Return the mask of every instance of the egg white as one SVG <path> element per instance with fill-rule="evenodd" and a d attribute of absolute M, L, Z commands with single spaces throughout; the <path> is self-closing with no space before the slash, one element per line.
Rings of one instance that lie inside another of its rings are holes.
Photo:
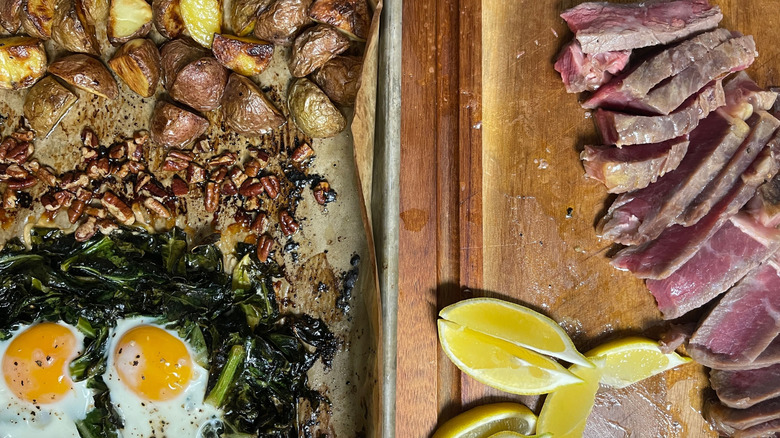
<path fill-rule="evenodd" d="M 204 403 L 205 394 L 208 382 L 208 371 L 192 360 L 192 379 L 186 389 L 176 398 L 165 401 L 151 401 L 140 398 L 121 381 L 115 367 L 114 354 L 119 339 L 129 330 L 140 325 L 151 325 L 164 330 L 183 342 L 191 356 L 195 358 L 192 349 L 175 331 L 167 330 L 154 317 L 135 317 L 117 321 L 116 327 L 110 332 L 107 353 L 107 366 L 103 379 L 108 388 L 110 400 L 115 410 L 124 421 L 124 428 L 119 431 L 123 438 L 176 437 L 199 437 L 202 429 L 209 425 L 220 421 L 222 413 L 219 409 Z"/>
<path fill-rule="evenodd" d="M 40 438 L 44 437 L 75 438 L 80 437 L 74 421 L 83 419 L 89 411 L 94 408 L 94 391 L 87 388 L 87 381 L 73 382 L 73 390 L 61 400 L 54 403 L 44 404 L 36 404 L 18 398 L 6 384 L 4 376 L 0 376 L 0 438 Z M 22 325 L 14 331 L 8 340 L 0 341 L 0 358 L 4 357 L 9 345 L 17 335 L 32 325 Z M 68 328 L 75 335 L 78 354 L 82 353 L 84 349 L 84 336 L 77 329 L 61 321 L 57 324 Z"/>

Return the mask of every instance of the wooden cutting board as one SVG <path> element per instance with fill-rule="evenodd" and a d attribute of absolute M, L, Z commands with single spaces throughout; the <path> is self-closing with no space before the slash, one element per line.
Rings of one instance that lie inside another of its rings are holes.
<path fill-rule="evenodd" d="M 541 398 L 512 396 L 489 388 L 461 374 L 442 353 L 437 341 L 435 321 L 439 308 L 471 296 L 496 296 L 529 306 L 559 320 L 582 352 L 612 338 L 635 334 L 657 337 L 666 326 L 642 282 L 607 265 L 610 243 L 597 238 L 593 226 L 611 200 L 602 185 L 585 179 L 578 157 L 584 143 L 597 141 L 594 125 L 574 95 L 566 94 L 558 74 L 551 68 L 558 50 L 573 37 L 558 14 L 581 1 L 571 0 L 420 0 L 403 2 L 403 48 L 400 232 L 396 437 L 428 437 L 439 423 L 474 405 L 504 400 L 522 400 L 538 413 Z M 623 390 L 601 389 L 585 435 L 591 437 L 682 437 L 717 436 L 701 416 L 702 400 L 709 395 L 705 370 L 691 363 Z M 780 85 L 780 3 L 776 0 L 712 0 L 724 10 L 723 26 L 755 37 L 760 56 L 748 72 L 761 85 Z"/>

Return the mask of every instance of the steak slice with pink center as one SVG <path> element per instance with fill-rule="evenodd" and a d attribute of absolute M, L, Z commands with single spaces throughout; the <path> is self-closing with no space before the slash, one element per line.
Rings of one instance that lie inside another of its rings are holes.
<path fill-rule="evenodd" d="M 733 408 L 744 409 L 766 400 L 780 397 L 780 363 L 768 367 L 749 370 L 710 370 L 710 382 L 718 397 L 723 404 Z"/>
<path fill-rule="evenodd" d="M 725 406 L 717 401 L 712 400 L 708 400 L 705 405 L 705 415 L 715 427 L 719 431 L 730 436 L 734 435 L 738 431 L 742 431 L 760 425 L 769 421 L 780 419 L 780 398 L 775 398 L 754 405 L 745 409 L 736 409 Z"/>
<path fill-rule="evenodd" d="M 627 51 L 607 52 L 587 55 L 582 52 L 578 42 L 573 40 L 562 49 L 554 66 L 555 70 L 560 73 L 568 93 L 576 93 L 596 90 L 611 79 L 613 75 L 623 70 L 628 63 L 631 52 Z"/>

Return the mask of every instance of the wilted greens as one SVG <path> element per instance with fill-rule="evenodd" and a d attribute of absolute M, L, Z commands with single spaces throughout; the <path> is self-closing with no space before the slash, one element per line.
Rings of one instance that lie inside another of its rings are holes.
<path fill-rule="evenodd" d="M 77 425 L 82 437 L 115 437 L 120 420 L 111 407 L 102 375 L 105 370 L 107 337 L 116 320 L 139 315 L 159 317 L 160 323 L 178 332 L 194 350 L 194 359 L 210 371 L 206 401 L 223 408 L 226 422 L 210 431 L 212 436 L 297 437 L 297 404 L 305 398 L 314 407 L 325 399 L 308 387 L 306 372 L 318 358 L 328 361 L 336 348 L 334 337 L 322 321 L 303 316 L 280 316 L 271 284 L 271 277 L 281 275 L 276 265 L 258 262 L 250 247 L 239 244 L 237 251 L 240 261 L 230 275 L 224 272 L 221 253 L 214 244 L 205 244 L 189 249 L 185 234 L 179 228 L 159 235 L 125 228 L 108 236 L 99 236 L 82 243 L 58 230 L 32 229 L 30 251 L 19 241 L 10 241 L 0 253 L 0 339 L 6 339 L 18 324 L 61 320 L 78 328 L 86 337 L 84 354 L 71 363 L 70 370 L 74 381 L 88 380 L 89 386 L 97 390 L 96 409 Z"/>

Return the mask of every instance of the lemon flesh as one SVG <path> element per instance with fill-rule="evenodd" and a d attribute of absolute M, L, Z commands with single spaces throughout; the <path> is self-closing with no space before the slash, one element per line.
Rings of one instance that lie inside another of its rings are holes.
<path fill-rule="evenodd" d="M 580 382 L 582 380 L 572 374 L 555 361 L 509 342 L 489 336 L 452 322 L 439 319 L 438 324 L 439 339 L 445 353 L 459 369 L 476 380 L 489 386 L 509 393 L 529 395 L 548 393 L 558 388 Z"/>
<path fill-rule="evenodd" d="M 525 307 L 501 300 L 490 298 L 477 298 L 460 301 L 443 309 L 439 314 L 441 318 L 467 327 L 472 330 L 480 332 L 537 352 L 546 355 L 552 356 L 570 363 L 591 367 L 589 360 L 579 353 L 567 334 L 555 321 L 548 317 Z"/>
<path fill-rule="evenodd" d="M 553 435 L 546 433 L 535 435 L 525 435 L 510 431 L 502 431 L 495 434 L 489 436 L 488 438 L 519 438 L 517 437 L 526 438 L 551 438 Z"/>
<path fill-rule="evenodd" d="M 584 367 L 575 364 L 568 368 L 570 372 L 582 379 L 581 383 L 560 388 L 547 396 L 539 416 L 537 428 L 539 432 L 549 433 L 556 438 L 580 438 L 584 431 L 587 420 L 593 408 L 601 377 L 601 369 Z"/>
<path fill-rule="evenodd" d="M 616 388 L 622 388 L 691 361 L 690 358 L 683 357 L 674 352 L 665 355 L 660 349 L 657 342 L 646 338 L 636 337 L 630 337 L 608 342 L 590 351 L 585 355 L 596 363 L 602 372 L 601 383 Z"/>
<path fill-rule="evenodd" d="M 484 438 L 501 431 L 511 431 L 525 436 L 534 431 L 536 423 L 536 415 L 522 404 L 506 402 L 479 406 L 465 412 L 447 421 L 435 432 L 432 438 Z"/>

